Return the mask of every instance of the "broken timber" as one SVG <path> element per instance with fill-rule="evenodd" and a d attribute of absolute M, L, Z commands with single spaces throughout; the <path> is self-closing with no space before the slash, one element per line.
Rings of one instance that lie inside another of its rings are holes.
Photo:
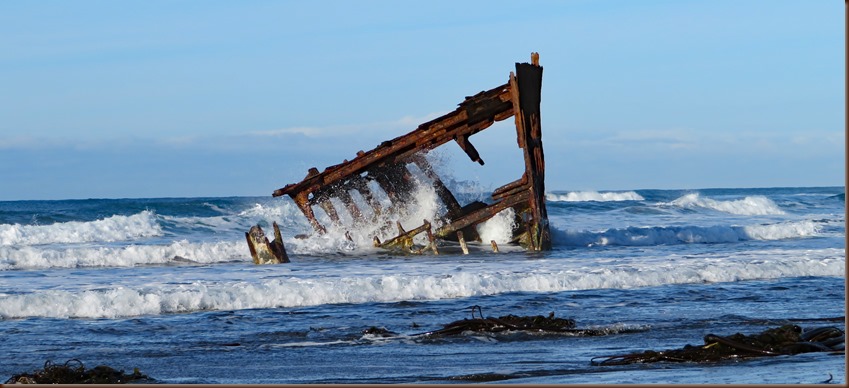
<path fill-rule="evenodd" d="M 428 232 L 430 249 L 437 253 L 435 238 L 457 241 L 458 235 L 480 242 L 476 226 L 508 208 L 513 208 L 516 219 L 512 242 L 535 251 L 548 250 L 551 246 L 545 199 L 544 174 L 545 168 L 541 134 L 540 107 L 542 72 L 538 53 L 531 53 L 531 63 L 515 63 L 515 73 L 511 72 L 506 83 L 466 98 L 454 111 L 420 125 L 411 132 L 384 142 L 370 151 L 359 151 L 353 160 L 330 166 L 321 171 L 313 166 L 302 181 L 290 184 L 273 192 L 273 197 L 290 196 L 318 234 L 325 234 L 328 227 L 355 229 L 350 225 L 343 225 L 337 208 L 331 200 L 335 198 L 342 203 L 354 222 L 362 221 L 363 213 L 351 197 L 351 192 L 358 192 L 372 210 L 374 217 L 379 217 L 384 211 L 367 184 L 374 182 L 385 192 L 393 207 L 401 205 L 409 196 L 415 187 L 408 165 L 413 164 L 426 175 L 447 211 L 443 216 L 441 226 L 434 230 L 426 219 L 423 225 L 408 232 L 399 227 L 398 236 L 383 243 L 375 236 L 374 245 L 386 248 L 397 247 L 408 250 L 412 249 L 412 239 L 417 233 Z M 471 136 L 490 127 L 494 123 L 514 116 L 518 146 L 522 149 L 525 165 L 524 173 L 520 178 L 497 189 L 491 195 L 492 202 L 488 204 L 478 201 L 462 206 L 429 165 L 423 154 L 451 141 L 456 142 L 472 161 L 483 165 L 485 161 L 470 141 Z M 333 225 L 324 225 L 317 220 L 313 206 L 321 208 L 327 215 Z M 251 251 L 256 262 L 256 247 L 252 245 Z M 412 250 L 420 254 L 428 247 Z"/>

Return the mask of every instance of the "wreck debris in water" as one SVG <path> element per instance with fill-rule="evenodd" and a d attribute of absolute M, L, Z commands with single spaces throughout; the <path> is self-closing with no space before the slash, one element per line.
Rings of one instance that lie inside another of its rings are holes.
<path fill-rule="evenodd" d="M 246 234 L 247 241 L 254 264 L 271 264 L 288 263 L 289 261 L 287 253 L 283 244 L 282 236 L 276 222 L 273 222 L 274 240 L 270 243 L 260 226 L 256 225 L 251 228 Z"/>
<path fill-rule="evenodd" d="M 357 193 L 371 209 L 372 221 L 387 212 L 376 198 L 368 184 L 374 182 L 382 189 L 392 204 L 388 210 L 398 207 L 410 198 L 415 187 L 412 172 L 407 168 L 413 165 L 424 174 L 447 211 L 435 229 L 431 220 L 424 220 L 420 227 L 407 231 L 398 223 L 398 235 L 383 242 L 375 235 L 372 240 L 376 247 L 402 250 L 415 253 L 438 252 L 438 240 L 460 241 L 466 253 L 465 240 L 482 241 L 475 227 L 506 209 L 512 208 L 516 217 L 511 240 L 532 251 L 548 250 L 551 246 L 544 185 L 545 166 L 541 136 L 540 105 L 542 73 L 538 53 L 531 53 L 531 63 L 517 63 L 506 83 L 466 98 L 454 111 L 420 125 L 410 133 L 385 141 L 370 151 L 359 151 L 353 159 L 319 170 L 313 166 L 302 181 L 289 184 L 273 192 L 274 197 L 289 195 L 318 234 L 325 234 L 329 228 L 341 228 L 349 239 L 356 227 L 344 223 L 339 211 L 347 211 L 354 224 L 364 221 L 364 212 L 353 199 L 352 193 Z M 525 169 L 521 177 L 494 190 L 489 204 L 477 200 L 462 206 L 424 157 L 426 152 L 451 141 L 456 142 L 472 161 L 484 165 L 484 160 L 470 140 L 471 136 L 490 127 L 494 123 L 514 116 L 518 147 L 523 151 Z M 275 240 L 270 243 L 257 224 L 246 236 L 255 263 L 288 262 L 279 231 L 275 226 Z M 331 225 L 320 224 L 313 209 L 317 206 L 327 214 Z M 413 238 L 422 233 L 427 233 L 428 243 L 426 247 L 414 247 Z M 497 245 L 491 240 L 493 251 L 498 251 Z M 345 208 L 336 208 L 339 202 Z"/>

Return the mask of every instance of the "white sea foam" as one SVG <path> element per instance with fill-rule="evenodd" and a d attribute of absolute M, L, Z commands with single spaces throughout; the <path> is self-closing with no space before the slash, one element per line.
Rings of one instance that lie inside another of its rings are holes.
<path fill-rule="evenodd" d="M 258 224 L 269 225 L 273 222 L 277 222 L 285 235 L 295 235 L 311 229 L 307 220 L 289 198 L 282 198 L 277 200 L 261 203 L 254 203 L 251 207 L 237 212 L 219 208 L 209 205 L 222 213 L 221 215 L 211 216 L 186 216 L 156 215 L 164 224 L 167 231 L 169 227 L 202 230 L 219 234 L 236 233 L 240 235 L 254 225 Z"/>
<path fill-rule="evenodd" d="M 615 201 L 641 201 L 645 198 L 633 191 L 623 192 L 601 192 L 603 193 L 592 191 L 579 191 L 577 192 L 569 192 L 565 194 L 560 194 L 546 193 L 546 200 L 554 202 L 575 202 L 596 201 L 600 202 Z"/>
<path fill-rule="evenodd" d="M 515 225 L 515 211 L 511 208 L 507 208 L 485 222 L 478 225 L 477 230 L 482 242 L 486 244 L 493 240 L 500 244 L 507 244 L 512 238 L 512 232 Z"/>
<path fill-rule="evenodd" d="M 763 225 L 735 226 L 707 226 L 632 227 L 616 229 L 609 229 L 601 232 L 552 229 L 552 240 L 555 245 L 578 246 L 614 245 L 625 246 L 642 246 L 665 245 L 695 243 L 726 243 L 753 240 L 775 240 L 815 236 L 821 231 L 821 226 L 811 221 L 798 221 Z"/>
<path fill-rule="evenodd" d="M 210 208 L 211 209 L 223 214 L 228 212 L 226 210 L 216 205 L 211 203 L 205 202 L 203 205 Z"/>
<path fill-rule="evenodd" d="M 223 209 L 219 210 L 224 214 L 216 216 L 160 216 L 163 220 L 173 223 L 177 226 L 190 228 L 205 227 L 212 228 L 216 230 L 241 230 L 261 222 L 268 224 L 277 221 L 281 227 L 287 226 L 296 229 L 308 226 L 307 222 L 295 205 L 289 199 L 280 199 L 280 200 L 268 203 L 256 203 L 251 207 L 236 213 L 229 213 Z"/>
<path fill-rule="evenodd" d="M 775 202 L 764 196 L 748 196 L 742 199 L 737 200 L 721 201 L 703 197 L 698 193 L 692 193 L 683 196 L 669 203 L 662 203 L 659 205 L 668 205 L 685 208 L 705 208 L 727 213 L 739 215 L 780 215 L 785 213 Z"/>
<path fill-rule="evenodd" d="M 162 264 L 178 261 L 185 262 L 208 263 L 226 262 L 237 260 L 250 260 L 245 241 L 231 242 L 211 242 L 193 243 L 186 240 L 179 240 L 167 245 L 132 245 L 120 247 L 107 246 L 94 247 L 49 248 L 38 246 L 8 247 L 0 247 L 0 270 L 96 267 L 132 267 L 141 265 Z"/>
<path fill-rule="evenodd" d="M 302 213 L 297 208 L 294 203 L 284 198 L 272 203 L 261 204 L 257 203 L 252 207 L 239 213 L 238 216 L 243 218 L 247 218 L 253 220 L 259 219 L 269 221 L 278 221 L 284 219 L 291 219 L 295 217 L 303 218 Z"/>
<path fill-rule="evenodd" d="M 377 236 L 380 241 L 386 241 L 398 235 L 397 223 L 400 223 L 404 230 L 408 231 L 423 225 L 425 220 L 431 223 L 432 231 L 443 225 L 440 215 L 446 212 L 445 205 L 439 200 L 434 188 L 429 184 L 424 184 L 416 178 L 413 192 L 406 203 L 400 204 L 398 208 L 391 208 L 385 196 L 376 195 L 378 200 L 383 200 L 382 216 L 375 219 L 353 223 L 347 211 L 339 211 L 345 207 L 337 205 L 336 207 L 344 226 L 335 226 L 323 210 L 316 209 L 316 219 L 327 228 L 327 233 L 320 235 L 316 233 L 309 234 L 306 239 L 294 239 L 286 242 L 288 249 L 297 254 L 349 253 L 353 251 L 366 252 L 373 250 L 373 238 Z M 413 238 L 415 243 L 423 245 L 428 243 L 426 234 L 422 233 Z M 295 218 L 304 218 L 299 212 Z"/>
<path fill-rule="evenodd" d="M 72 221 L 47 225 L 36 225 L 4 224 L 0 225 L 0 246 L 13 246 L 43 244 L 62 243 L 105 242 L 123 241 L 146 237 L 158 236 L 162 234 L 162 228 L 157 222 L 155 214 L 151 211 L 146 210 L 139 213 L 128 216 L 117 215 L 89 222 Z"/>
<path fill-rule="evenodd" d="M 632 260 L 618 259 L 603 266 L 588 266 L 580 262 L 558 259 L 543 259 L 495 267 L 484 262 L 477 266 L 467 261 L 464 271 L 452 271 L 456 264 L 432 262 L 420 267 L 406 266 L 392 270 L 356 269 L 348 267 L 343 271 L 324 276 L 291 272 L 284 276 L 268 277 L 266 271 L 244 272 L 238 280 L 192 280 L 175 284 L 150 284 L 130 279 L 118 285 L 79 290 L 49 288 L 25 292 L 0 294 L 0 315 L 3 319 L 26 317 L 59 317 L 110 318 L 192 312 L 204 310 L 228 310 L 309 306 L 342 303 L 394 302 L 408 300 L 436 300 L 515 292 L 553 292 L 588 289 L 615 288 L 623 289 L 671 284 L 722 282 L 804 276 L 843 276 L 845 272 L 845 253 L 838 248 L 802 254 L 785 251 L 764 252 L 754 255 L 727 256 L 719 255 L 644 257 Z"/>

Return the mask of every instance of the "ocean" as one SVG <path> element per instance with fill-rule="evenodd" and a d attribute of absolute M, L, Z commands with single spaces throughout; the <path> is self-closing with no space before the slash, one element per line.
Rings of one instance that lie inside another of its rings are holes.
<path fill-rule="evenodd" d="M 0 202 L 0 329 L 4 353 L 0 359 L 0 380 L 42 368 L 47 360 L 59 363 L 78 358 L 88 368 L 103 364 L 131 373 L 134 367 L 160 383 L 243 384 L 346 383 L 498 383 L 570 384 L 667 383 L 846 383 L 845 355 L 825 352 L 705 363 L 658 363 L 611 366 L 592 365 L 592 358 L 704 344 L 704 335 L 753 334 L 791 322 L 805 328 L 836 326 L 845 330 L 845 308 L 845 187 L 801 187 L 676 190 L 573 191 L 548 188 L 547 203 L 554 249 L 533 253 L 507 244 L 511 216 L 502 214 L 478 228 L 485 241 L 497 240 L 501 252 L 493 253 L 488 244 L 471 243 L 471 254 L 464 255 L 448 243 L 440 247 L 441 255 L 404 255 L 371 247 L 377 229 L 365 227 L 352 231 L 350 241 L 338 233 L 295 239 L 312 228 L 289 198 L 255 197 L 108 199 Z M 467 334 L 434 338 L 416 335 L 471 316 L 472 306 L 479 306 L 484 316 L 541 315 L 574 319 L 578 328 L 603 329 L 605 336 L 526 333 Z M 275 265 L 253 265 L 243 233 L 258 223 L 269 233 L 275 220 L 281 227 L 291 263 Z M 423 188 L 405 213 L 394 215 L 409 231 L 440 209 L 433 192 Z M 458 188 L 461 203 L 488 197 L 488 191 Z M 397 333 L 389 337 L 363 332 L 373 326 Z"/>

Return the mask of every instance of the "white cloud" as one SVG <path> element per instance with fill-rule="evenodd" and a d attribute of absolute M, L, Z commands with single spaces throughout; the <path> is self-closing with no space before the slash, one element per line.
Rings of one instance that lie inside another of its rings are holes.
<path fill-rule="evenodd" d="M 666 148 L 677 149 L 689 149 L 697 147 L 700 142 L 700 134 L 693 130 L 689 129 L 669 129 L 667 130 L 643 130 L 623 132 L 618 132 L 608 139 L 612 142 L 628 146 L 632 146 L 638 143 L 642 146 L 647 143 Z"/>
<path fill-rule="evenodd" d="M 294 127 L 290 128 L 285 128 L 260 131 L 254 131 L 250 132 L 251 135 L 262 136 L 269 136 L 276 137 L 297 134 L 309 137 L 316 137 L 324 135 L 327 131 L 327 128 L 305 127 Z"/>
<path fill-rule="evenodd" d="M 0 149 L 17 149 L 24 148 L 29 149 L 38 147 L 40 142 L 34 138 L 30 136 L 16 136 L 12 137 L 0 138 Z"/>
<path fill-rule="evenodd" d="M 627 152 L 631 154 L 640 154 L 653 153 L 659 155 L 665 152 L 673 153 L 688 152 L 703 154 L 743 154 L 747 153 L 801 155 L 814 155 L 824 152 L 842 152 L 845 137 L 842 131 L 817 131 L 811 130 L 787 132 L 771 131 L 749 131 L 745 130 L 733 132 L 725 131 L 685 129 L 659 129 L 653 130 L 574 132 L 569 133 L 557 139 L 557 144 L 570 147 L 593 148 L 603 152 Z"/>
<path fill-rule="evenodd" d="M 159 140 L 157 143 L 170 146 L 184 146 L 193 144 L 198 141 L 198 137 L 191 135 L 187 135 L 183 136 L 180 136 L 164 138 Z"/>
<path fill-rule="evenodd" d="M 396 120 L 368 123 L 340 125 L 335 125 L 312 127 L 303 126 L 282 128 L 277 129 L 253 131 L 249 132 L 250 135 L 279 137 L 293 135 L 300 135 L 313 138 L 328 137 L 332 136 L 336 137 L 350 135 L 354 134 L 359 136 L 366 135 L 381 135 L 387 138 L 391 138 L 405 134 L 415 129 L 419 125 L 442 115 L 447 112 L 435 112 L 419 117 L 407 115 Z"/>

